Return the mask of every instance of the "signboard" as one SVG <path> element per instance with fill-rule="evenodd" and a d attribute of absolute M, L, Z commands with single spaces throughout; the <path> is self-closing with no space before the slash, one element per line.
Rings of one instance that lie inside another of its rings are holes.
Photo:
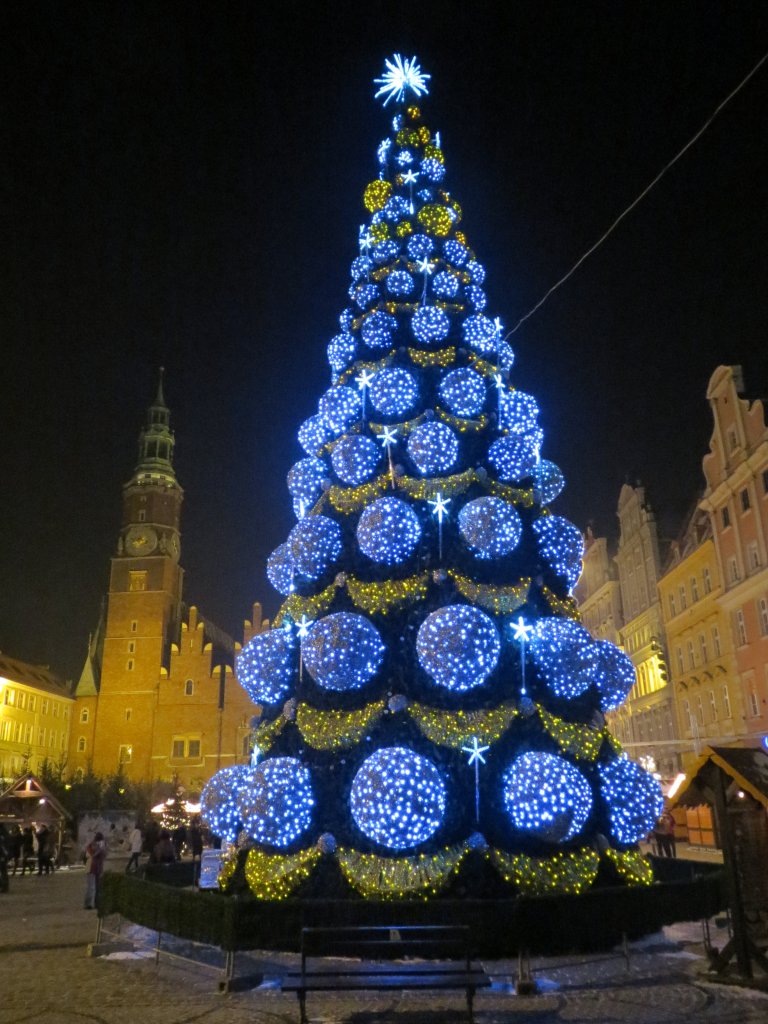
<path fill-rule="evenodd" d="M 201 864 L 198 885 L 199 889 L 214 889 L 218 888 L 218 876 L 224 862 L 224 854 L 222 850 L 204 850 L 201 855 Z"/>

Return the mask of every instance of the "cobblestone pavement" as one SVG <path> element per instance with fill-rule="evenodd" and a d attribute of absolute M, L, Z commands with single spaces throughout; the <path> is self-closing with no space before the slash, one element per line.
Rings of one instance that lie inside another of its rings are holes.
<path fill-rule="evenodd" d="M 81 909 L 86 878 L 80 869 L 43 877 L 11 878 L 11 892 L 0 896 L 0 1024 L 246 1024 L 297 1024 L 297 998 L 279 991 L 280 970 L 296 958 L 265 953 L 239 962 L 238 973 L 256 970 L 263 979 L 259 988 L 219 995 L 217 975 L 209 969 L 162 957 L 158 966 L 147 949 L 95 958 L 87 956 L 87 946 L 95 937 L 96 913 Z M 526 998 L 514 995 L 515 964 L 505 960 L 485 964 L 494 985 L 476 996 L 476 1024 L 598 1024 L 767 1024 L 768 994 L 711 983 L 702 976 L 704 965 L 696 926 L 681 926 L 632 949 L 629 971 L 621 957 L 563 958 L 537 961 L 533 964 L 542 994 Z M 463 992 L 448 995 L 406 992 L 391 994 L 308 995 L 308 1014 L 313 1024 L 452 1024 L 466 1019 Z M 153 937 L 130 925 L 123 930 L 123 938 L 145 941 Z"/>

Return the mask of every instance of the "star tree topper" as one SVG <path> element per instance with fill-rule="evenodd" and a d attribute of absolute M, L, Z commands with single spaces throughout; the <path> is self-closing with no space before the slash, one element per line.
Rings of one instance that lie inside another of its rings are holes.
<path fill-rule="evenodd" d="M 411 90 L 417 97 L 428 93 L 427 81 L 431 76 L 422 72 L 415 56 L 409 59 L 403 57 L 399 54 L 395 54 L 392 59 L 385 59 L 385 72 L 381 77 L 374 80 L 374 84 L 381 86 L 375 95 L 375 99 L 384 96 L 383 103 L 385 107 L 390 99 L 403 100 L 407 89 Z"/>

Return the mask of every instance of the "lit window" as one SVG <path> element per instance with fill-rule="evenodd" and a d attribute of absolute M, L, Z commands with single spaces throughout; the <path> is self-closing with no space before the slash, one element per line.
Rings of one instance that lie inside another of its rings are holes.
<path fill-rule="evenodd" d="M 717 626 L 713 626 L 712 631 L 713 645 L 715 656 L 720 657 L 721 655 L 721 650 L 719 630 Z"/>
<path fill-rule="evenodd" d="M 135 653 L 136 648 L 136 644 L 133 640 L 128 642 L 128 653 L 132 654 Z"/>
<path fill-rule="evenodd" d="M 17 707 L 21 710 L 25 709 L 26 705 L 26 693 L 23 691 L 19 691 L 17 697 Z"/>
<path fill-rule="evenodd" d="M 61 706 L 58 701 L 53 701 L 53 717 L 56 718 L 60 717 Z"/>
<path fill-rule="evenodd" d="M 676 609 L 675 598 L 673 594 L 669 594 L 669 602 L 670 616 L 673 617 L 676 615 Z"/>
<path fill-rule="evenodd" d="M 133 671 L 134 667 L 134 661 L 133 659 L 129 659 L 126 664 L 126 670 L 130 672 L 131 671 Z"/>
<path fill-rule="evenodd" d="M 172 743 L 172 759 L 183 759 L 185 752 L 185 741 L 182 739 L 174 739 Z"/>
<path fill-rule="evenodd" d="M 49 699 L 43 699 L 41 705 L 41 713 L 46 716 L 49 712 Z"/>
<path fill-rule="evenodd" d="M 761 634 L 764 636 L 768 636 L 768 599 L 762 597 L 758 602 L 758 610 Z"/>
<path fill-rule="evenodd" d="M 734 555 L 729 560 L 729 579 L 732 584 L 738 582 L 739 577 L 737 561 Z"/>
<path fill-rule="evenodd" d="M 689 640 L 687 643 L 687 649 L 689 666 L 691 669 L 695 668 L 695 658 L 693 641 Z"/>
<path fill-rule="evenodd" d="M 39 731 L 38 742 L 40 746 L 45 746 L 46 737 L 47 733 L 45 728 L 41 728 Z"/>
<path fill-rule="evenodd" d="M 699 599 L 698 581 L 696 577 L 692 577 L 690 581 L 691 595 L 692 602 L 697 602 Z"/>
<path fill-rule="evenodd" d="M 77 751 L 83 753 L 86 749 L 86 736 L 79 736 L 77 744 Z"/>
<path fill-rule="evenodd" d="M 740 498 L 742 510 L 744 512 L 750 509 L 751 505 L 749 492 L 747 488 L 744 488 L 740 493 Z"/>
<path fill-rule="evenodd" d="M 747 644 L 748 641 L 743 609 L 736 610 L 736 625 L 738 641 L 739 646 L 743 646 Z"/>
<path fill-rule="evenodd" d="M 750 712 L 751 716 L 756 717 L 758 716 L 760 712 L 758 695 L 755 691 L 751 691 L 749 695 Z"/>
<path fill-rule="evenodd" d="M 701 656 L 702 664 L 706 664 L 708 657 L 708 653 L 706 639 L 704 634 L 699 634 L 699 644 Z"/>
<path fill-rule="evenodd" d="M 728 686 L 723 684 L 722 691 L 722 695 L 725 719 L 731 718 L 731 707 Z"/>
<path fill-rule="evenodd" d="M 147 590 L 147 571 L 129 571 L 129 591 L 134 592 Z"/>
<path fill-rule="evenodd" d="M 686 609 L 687 605 L 687 600 L 686 591 L 684 585 L 680 585 L 679 589 L 680 605 L 681 611 Z"/>
<path fill-rule="evenodd" d="M 132 759 L 132 745 L 128 744 L 122 744 L 119 746 L 118 761 L 120 765 L 131 763 Z"/>
<path fill-rule="evenodd" d="M 36 695 L 29 695 L 28 708 L 30 712 L 34 712 L 36 709 Z"/>
<path fill-rule="evenodd" d="M 80 721 L 83 725 L 89 721 L 89 709 L 85 707 L 81 709 L 80 716 Z"/>
<path fill-rule="evenodd" d="M 718 719 L 717 703 L 715 695 L 714 690 L 708 690 L 709 696 L 711 719 L 715 723 Z"/>
<path fill-rule="evenodd" d="M 191 759 L 199 759 L 200 755 L 201 743 L 200 739 L 190 739 L 188 743 L 188 757 Z"/>
<path fill-rule="evenodd" d="M 705 594 L 709 594 L 711 591 L 711 577 L 709 567 L 705 566 L 703 570 L 703 576 L 704 590 Z"/>
<path fill-rule="evenodd" d="M 136 632 L 138 628 L 138 621 L 136 620 L 132 620 L 131 623 L 131 632 Z"/>
<path fill-rule="evenodd" d="M 747 561 L 750 572 L 760 568 L 760 561 L 757 541 L 752 541 L 747 546 Z"/>
<path fill-rule="evenodd" d="M 724 529 L 730 527 L 730 516 L 728 507 L 723 507 L 721 511 L 721 516 L 722 526 Z"/>
<path fill-rule="evenodd" d="M 126 708 L 125 711 L 125 719 L 126 721 L 130 721 L 132 717 L 132 709 L 130 708 Z"/>
<path fill-rule="evenodd" d="M 171 756 L 173 760 L 190 760 L 199 761 L 201 758 L 201 740 L 199 736 L 175 736 L 172 740 L 172 751 Z"/>
<path fill-rule="evenodd" d="M 15 690 L 11 688 L 7 688 L 4 693 L 4 703 L 9 706 L 15 706 L 15 702 L 16 698 Z"/>
<path fill-rule="evenodd" d="M 185 685 L 184 692 L 186 696 L 192 696 L 194 692 L 194 683 L 192 679 L 185 680 Z"/>

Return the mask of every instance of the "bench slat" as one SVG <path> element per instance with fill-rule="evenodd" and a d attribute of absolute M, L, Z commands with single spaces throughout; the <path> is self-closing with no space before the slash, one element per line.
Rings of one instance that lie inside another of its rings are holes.
<path fill-rule="evenodd" d="M 299 977 L 284 977 L 281 987 L 283 991 L 328 991 L 401 988 L 413 989 L 422 988 L 447 990 L 486 987 L 491 984 L 487 975 L 470 974 L 423 974 L 360 975 L 330 976 L 326 975 Z"/>

